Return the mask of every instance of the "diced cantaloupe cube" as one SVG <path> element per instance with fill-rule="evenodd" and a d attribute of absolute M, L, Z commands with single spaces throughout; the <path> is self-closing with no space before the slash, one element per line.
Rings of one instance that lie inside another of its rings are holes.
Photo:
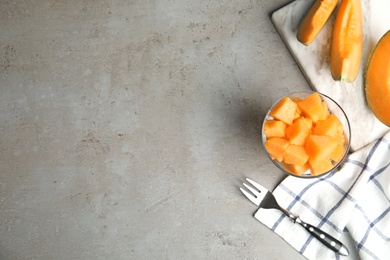
<path fill-rule="evenodd" d="M 285 131 L 287 124 L 282 121 L 278 120 L 267 120 L 264 124 L 264 133 L 266 137 L 266 138 L 275 137 L 285 137 Z"/>
<path fill-rule="evenodd" d="M 284 163 L 283 164 L 283 165 L 287 171 L 296 175 L 301 175 L 307 171 L 309 170 L 309 164 L 307 163 L 301 166 L 301 165 L 288 164 Z"/>
<path fill-rule="evenodd" d="M 336 163 L 337 163 L 341 160 L 344 155 L 346 151 L 345 148 L 343 140 L 342 142 L 338 141 L 338 143 L 335 149 L 328 157 Z"/>
<path fill-rule="evenodd" d="M 311 175 L 316 176 L 326 172 L 332 169 L 333 167 L 333 165 L 329 158 L 324 158 L 322 159 L 314 162 L 309 159 L 308 163 L 311 171 Z"/>
<path fill-rule="evenodd" d="M 325 101 L 322 101 L 323 111 L 322 117 L 318 120 L 323 120 L 327 118 L 330 114 L 327 104 Z"/>
<path fill-rule="evenodd" d="M 271 116 L 274 118 L 282 121 L 289 125 L 291 125 L 294 119 L 295 113 L 297 106 L 298 105 L 294 102 L 288 97 L 284 97 L 272 108 L 269 114 Z"/>
<path fill-rule="evenodd" d="M 290 144 L 286 149 L 283 155 L 283 162 L 287 163 L 288 164 L 298 165 L 302 166 L 308 161 L 309 157 L 304 147 L 300 145 L 298 145 Z"/>
<path fill-rule="evenodd" d="M 293 124 L 289 126 L 286 127 L 286 136 L 290 141 L 291 144 L 300 145 L 304 145 L 306 141 L 306 139 L 310 134 L 310 130 L 307 125 L 307 123 L 303 117 L 299 117 L 298 119 L 294 120 Z"/>
<path fill-rule="evenodd" d="M 318 120 L 325 119 L 326 117 L 329 113 L 325 102 L 323 102 L 320 96 L 316 91 L 315 93 L 311 94 L 298 103 L 298 106 L 302 109 L 302 113 L 313 120 L 313 122 L 317 122 Z"/>
<path fill-rule="evenodd" d="M 326 135 L 334 137 L 339 134 L 343 132 L 343 128 L 342 124 L 338 118 L 333 114 L 328 116 L 325 120 L 318 120 L 314 129 L 314 134 L 317 135 Z"/>
<path fill-rule="evenodd" d="M 285 138 L 279 137 L 272 137 L 268 139 L 267 139 L 265 143 L 265 146 L 271 158 L 274 159 L 278 160 L 280 162 L 284 161 L 283 160 L 283 156 L 284 152 L 289 145 L 289 140 Z"/>
<path fill-rule="evenodd" d="M 313 128 L 313 120 L 309 118 L 303 117 L 305 121 L 305 122 L 310 130 L 311 129 Z"/>
<path fill-rule="evenodd" d="M 343 129 L 340 130 L 339 129 L 334 138 L 338 143 L 336 148 L 334 152 L 329 155 L 330 159 L 337 163 L 338 162 L 342 159 L 345 153 L 347 148 L 346 146 L 346 142 L 344 134 Z"/>
<path fill-rule="evenodd" d="M 309 156 L 309 160 L 311 163 L 315 163 L 321 161 L 326 158 L 327 159 L 328 159 L 330 154 L 336 149 L 338 143 L 336 139 L 332 137 L 325 135 L 311 135 L 307 138 L 306 142 L 305 147 L 304 145 L 306 151 Z"/>
<path fill-rule="evenodd" d="M 298 103 L 302 100 L 300 98 L 296 97 L 292 99 L 293 101 L 294 102 L 298 105 Z M 298 114 L 301 114 L 302 112 L 301 108 L 298 106 L 297 107 L 296 110 Z"/>
<path fill-rule="evenodd" d="M 294 120 L 300 117 L 302 115 L 296 110 L 294 114 Z"/>

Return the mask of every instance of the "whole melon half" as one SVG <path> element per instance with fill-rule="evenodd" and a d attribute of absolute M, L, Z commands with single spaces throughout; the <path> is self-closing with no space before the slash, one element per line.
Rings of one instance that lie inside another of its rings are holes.
<path fill-rule="evenodd" d="M 373 51 L 369 60 L 366 72 L 365 81 L 365 89 L 366 99 L 372 111 L 377 118 L 383 123 L 388 126 L 390 126 L 390 29 L 382 37 L 378 42 Z"/>

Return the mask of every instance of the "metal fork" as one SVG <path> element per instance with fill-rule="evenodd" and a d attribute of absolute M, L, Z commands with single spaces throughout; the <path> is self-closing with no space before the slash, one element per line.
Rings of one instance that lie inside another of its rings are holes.
<path fill-rule="evenodd" d="M 340 241 L 318 228 L 314 226 L 304 222 L 297 216 L 293 214 L 289 211 L 281 207 L 277 202 L 275 198 L 272 193 L 267 190 L 266 188 L 250 179 L 246 178 L 246 179 L 253 187 L 250 186 L 245 183 L 242 184 L 252 193 L 249 193 L 246 189 L 240 188 L 241 191 L 248 199 L 261 208 L 267 209 L 271 209 L 271 208 L 280 210 L 294 222 L 299 224 L 303 227 L 312 235 L 329 248 L 338 254 L 346 256 L 350 254 L 346 246 L 341 243 Z"/>

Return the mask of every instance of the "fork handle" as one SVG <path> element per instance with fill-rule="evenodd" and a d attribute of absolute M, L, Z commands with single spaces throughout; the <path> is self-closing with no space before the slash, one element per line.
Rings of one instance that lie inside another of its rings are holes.
<path fill-rule="evenodd" d="M 338 240 L 332 236 L 318 228 L 314 226 L 304 222 L 298 217 L 295 221 L 305 228 L 308 232 L 318 239 L 321 242 L 329 248 L 337 253 L 341 255 L 348 256 L 349 252 L 346 246 Z"/>
<path fill-rule="evenodd" d="M 341 255 L 348 256 L 349 252 L 346 246 L 341 242 L 332 236 L 318 228 L 303 221 L 297 216 L 294 215 L 290 212 L 286 210 L 282 209 L 281 209 L 283 213 L 289 217 L 294 223 L 298 223 L 299 224 L 303 227 L 312 235 L 329 248 L 335 252 Z"/>

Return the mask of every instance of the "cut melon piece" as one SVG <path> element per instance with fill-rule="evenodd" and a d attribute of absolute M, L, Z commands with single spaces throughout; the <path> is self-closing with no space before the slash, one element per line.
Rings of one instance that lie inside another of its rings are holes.
<path fill-rule="evenodd" d="M 363 21 L 362 0 L 341 0 L 337 13 L 332 33 L 330 61 L 331 74 L 334 80 L 338 80 L 348 82 L 353 82 L 356 78 L 358 74 L 361 62 L 363 47 L 364 34 L 363 29 Z M 387 52 L 382 54 L 387 56 Z"/>
<path fill-rule="evenodd" d="M 320 32 L 328 20 L 337 5 L 340 0 L 316 0 L 310 8 L 308 12 L 307 12 L 299 26 L 297 37 L 298 40 L 305 45 L 310 45 L 314 40 Z"/>
<path fill-rule="evenodd" d="M 266 120 L 266 121 L 264 124 L 264 133 L 266 137 L 266 138 L 275 137 L 285 137 L 285 131 L 287 124 L 282 121 L 276 120 Z"/>
<path fill-rule="evenodd" d="M 296 97 L 292 99 L 293 101 L 294 102 L 298 105 L 298 103 L 302 100 L 300 98 Z M 297 106 L 296 110 L 299 115 L 300 113 L 301 115 L 302 111 L 299 106 L 298 106 Z"/>
<path fill-rule="evenodd" d="M 298 105 L 302 111 L 302 113 L 315 122 L 319 120 L 323 120 L 328 116 L 329 112 L 328 110 L 325 102 L 323 102 L 320 96 L 317 92 L 311 94 L 298 103 Z"/>
<path fill-rule="evenodd" d="M 279 137 L 274 137 L 267 139 L 265 143 L 265 146 L 269 154 L 272 159 L 276 159 L 277 161 L 282 162 L 283 160 L 283 156 L 284 152 L 289 145 L 289 140 L 285 138 Z"/>
<path fill-rule="evenodd" d="M 343 132 L 343 126 L 339 119 L 333 114 L 328 116 L 325 120 L 321 120 L 317 121 L 316 125 L 313 132 L 316 135 L 327 135 L 333 137 L 335 137 Z"/>
<path fill-rule="evenodd" d="M 301 165 L 288 164 L 283 162 L 283 165 L 284 167 L 287 171 L 296 175 L 301 175 L 305 173 L 305 172 L 309 170 L 309 164 L 307 163 L 301 166 Z"/>
<path fill-rule="evenodd" d="M 290 144 L 286 149 L 283 155 L 283 162 L 287 164 L 297 165 L 302 166 L 308 161 L 309 157 L 304 147 L 300 145 L 296 145 Z"/>
<path fill-rule="evenodd" d="M 293 122 L 295 116 L 295 112 L 298 105 L 294 102 L 288 97 L 284 97 L 272 108 L 269 114 L 271 116 L 274 118 L 282 121 L 289 125 L 291 125 Z"/>
<path fill-rule="evenodd" d="M 303 117 L 302 117 L 305 121 L 305 122 L 310 130 L 311 129 L 313 128 L 313 120 L 309 118 Z"/>
<path fill-rule="evenodd" d="M 309 162 L 315 164 L 321 161 L 326 158 L 327 159 L 328 159 L 330 154 L 333 153 L 336 148 L 338 143 L 336 139 L 332 137 L 325 135 L 311 135 L 307 138 L 305 146 L 306 151 L 309 156 Z"/>
<path fill-rule="evenodd" d="M 343 142 L 338 142 L 338 143 L 335 149 L 329 156 L 330 159 L 336 163 L 338 163 L 343 157 L 345 153 L 345 149 L 344 144 Z"/>
<path fill-rule="evenodd" d="M 309 166 L 311 171 L 311 175 L 316 176 L 324 173 L 332 169 L 333 167 L 333 165 L 329 158 L 324 158 L 318 161 L 313 161 L 309 159 Z"/>
<path fill-rule="evenodd" d="M 310 128 L 308 128 L 306 120 L 302 117 L 300 117 L 294 121 L 294 123 L 286 128 L 286 136 L 289 140 L 291 144 L 298 145 L 304 145 L 306 141 L 306 139 L 310 134 Z"/>
<path fill-rule="evenodd" d="M 383 124 L 390 126 L 390 61 L 389 57 L 390 49 L 390 30 L 384 34 L 377 44 L 370 57 L 366 72 L 365 83 L 365 90 L 366 98 L 367 102 L 373 113 Z"/>

